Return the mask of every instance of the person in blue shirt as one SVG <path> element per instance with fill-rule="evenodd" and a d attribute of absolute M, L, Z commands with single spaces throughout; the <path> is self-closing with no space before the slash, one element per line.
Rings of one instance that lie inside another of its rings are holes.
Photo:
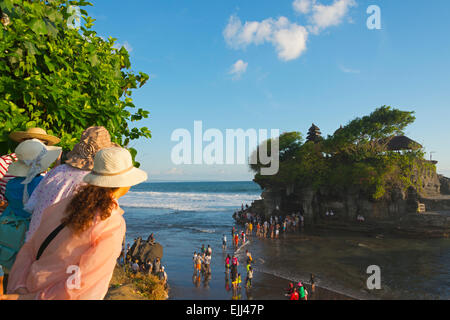
<path fill-rule="evenodd" d="M 50 165 L 58 159 L 61 153 L 61 147 L 47 146 L 38 139 L 31 139 L 23 142 L 18 145 L 15 151 L 18 160 L 9 166 L 8 174 L 16 177 L 7 182 L 5 195 L 8 201 L 8 205 L 0 217 L 0 264 L 4 267 L 6 271 L 11 269 L 17 255 L 24 242 L 25 234 L 28 229 L 32 214 L 24 210 L 24 206 L 35 189 L 44 177 L 40 174 L 46 171 Z"/>

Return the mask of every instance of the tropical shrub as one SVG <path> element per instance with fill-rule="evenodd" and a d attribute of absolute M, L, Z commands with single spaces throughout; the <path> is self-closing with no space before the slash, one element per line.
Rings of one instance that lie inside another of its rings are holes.
<path fill-rule="evenodd" d="M 150 138 L 151 133 L 147 127 L 138 128 L 132 123 L 148 117 L 149 112 L 141 108 L 136 109 L 132 97 L 133 90 L 143 86 L 150 77 L 142 72 L 132 72 L 129 54 L 124 47 L 118 48 L 113 38 L 103 39 L 92 29 L 94 21 L 84 8 L 93 4 L 83 0 L 66 1 L 62 0 L 0 0 L 0 13 L 4 18 L 0 27 L 0 123 L 0 152 L 3 154 L 13 149 L 15 145 L 7 138 L 11 132 L 39 126 L 62 139 L 60 145 L 67 150 L 71 149 L 79 138 L 83 130 L 90 126 L 105 126 L 111 134 L 113 141 L 126 147 L 130 141 L 141 137 Z M 78 8 L 82 19 L 79 28 L 74 28 L 74 8 Z M 130 149 L 134 157 L 137 151 Z"/>

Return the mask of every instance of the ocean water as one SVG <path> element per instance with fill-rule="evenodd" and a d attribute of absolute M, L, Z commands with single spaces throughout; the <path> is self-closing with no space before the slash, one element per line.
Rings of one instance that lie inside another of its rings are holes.
<path fill-rule="evenodd" d="M 241 261 L 240 272 L 244 281 L 246 273 L 244 263 L 245 249 L 253 253 L 255 273 L 253 289 L 242 291 L 241 299 L 286 299 L 282 292 L 290 281 L 308 281 L 310 273 L 314 273 L 319 286 L 357 298 L 375 299 L 450 299 L 450 239 L 416 240 L 385 236 L 369 237 L 361 235 L 316 230 L 307 227 L 300 233 L 283 235 L 277 240 L 251 238 L 247 244 L 236 252 Z M 127 223 L 127 243 L 140 236 L 146 239 L 151 232 L 164 247 L 163 265 L 168 273 L 171 299 L 184 299 L 201 300 L 234 298 L 227 286 L 224 270 L 224 260 L 227 254 L 232 254 L 236 251 L 231 245 L 231 230 L 234 225 L 239 231 L 243 228 L 235 225 L 232 214 L 244 204 L 251 204 L 252 200 L 260 199 L 261 189 L 253 182 L 164 182 L 158 183 L 145 183 L 134 187 L 119 202 L 125 213 L 124 217 Z M 202 244 L 211 246 L 213 250 L 211 269 L 211 278 L 196 280 L 193 276 L 193 251 L 199 251 Z M 365 283 L 370 275 L 365 272 L 369 265 L 378 265 L 381 270 L 381 290 L 368 290 Z M 228 249 L 222 251 L 222 237 L 224 233 L 228 238 Z"/>

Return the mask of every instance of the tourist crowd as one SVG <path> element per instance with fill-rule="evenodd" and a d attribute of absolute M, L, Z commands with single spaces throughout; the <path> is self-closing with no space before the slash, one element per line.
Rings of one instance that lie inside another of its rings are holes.
<path fill-rule="evenodd" d="M 252 213 L 248 205 L 242 205 L 241 210 L 235 212 L 233 216 L 245 228 L 239 234 L 234 226 L 231 231 L 234 247 L 238 248 L 240 243 L 245 245 L 246 237 L 255 236 L 259 238 L 279 239 L 280 233 L 297 232 L 304 227 L 304 217 L 302 213 L 298 212 L 283 216 L 279 215 L 274 215 L 267 218 L 263 216 Z M 290 300 L 308 300 L 308 292 L 301 281 L 295 285 L 291 282 L 286 294 Z M 241 281 L 240 274 L 237 274 L 237 268 L 238 262 L 236 256 L 232 258 L 228 255 L 225 263 L 227 272 L 231 271 L 231 275 L 233 287 L 239 290 Z M 252 284 L 253 274 L 252 264 L 253 260 L 251 255 L 246 249 L 247 272 L 246 283 L 246 287 L 250 288 Z M 315 282 L 314 275 L 311 274 L 311 289 L 313 294 L 315 290 Z M 334 212 L 327 209 L 326 216 L 334 216 Z M 224 246 L 226 246 L 226 240 L 223 240 Z"/>
<path fill-rule="evenodd" d="M 245 211 L 242 209 L 234 213 L 234 216 L 237 221 L 244 225 L 245 231 L 241 232 L 241 241 L 245 240 L 245 236 L 252 236 L 254 232 L 257 237 L 263 238 L 278 239 L 281 233 L 292 232 L 296 232 L 300 230 L 304 227 L 304 216 L 299 212 L 294 213 L 285 216 L 277 215 L 270 216 L 269 218 L 250 212 L 249 208 L 247 206 Z M 234 226 L 232 232 L 235 245 L 239 245 L 239 238 L 236 242 Z M 242 236 L 243 232 L 244 236 Z"/>

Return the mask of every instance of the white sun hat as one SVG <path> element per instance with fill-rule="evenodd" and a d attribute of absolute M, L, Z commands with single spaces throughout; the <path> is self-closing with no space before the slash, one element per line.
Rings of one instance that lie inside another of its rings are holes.
<path fill-rule="evenodd" d="M 51 164 L 57 160 L 62 151 L 62 147 L 47 146 L 38 139 L 31 139 L 20 143 L 15 150 L 18 161 L 12 163 L 8 169 L 8 174 L 12 176 L 21 177 L 27 177 L 26 181 L 32 179 L 38 174 L 47 170 Z"/>
<path fill-rule="evenodd" d="M 103 149 L 97 152 L 94 159 L 94 166 L 92 171 L 83 178 L 84 182 L 95 186 L 112 188 L 125 187 L 129 187 L 143 182 L 147 180 L 147 173 L 133 166 L 132 157 L 129 151 L 123 148 L 117 147 Z"/>
<path fill-rule="evenodd" d="M 18 161 L 12 163 L 8 168 L 8 174 L 17 177 L 25 177 L 21 184 L 25 185 L 22 199 L 24 204 L 28 201 L 29 197 L 28 188 L 28 184 L 39 174 L 47 170 L 53 162 L 55 162 L 61 154 L 62 150 L 62 147 L 46 146 L 44 143 L 37 139 L 31 139 L 20 143 L 15 150 Z"/>

